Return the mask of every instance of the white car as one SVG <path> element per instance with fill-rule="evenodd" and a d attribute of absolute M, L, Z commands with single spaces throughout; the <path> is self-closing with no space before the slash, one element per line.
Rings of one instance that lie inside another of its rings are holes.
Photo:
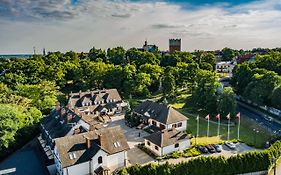
<path fill-rule="evenodd" d="M 225 142 L 225 145 L 232 150 L 235 150 L 236 149 L 236 145 L 234 143 L 230 142 Z"/>

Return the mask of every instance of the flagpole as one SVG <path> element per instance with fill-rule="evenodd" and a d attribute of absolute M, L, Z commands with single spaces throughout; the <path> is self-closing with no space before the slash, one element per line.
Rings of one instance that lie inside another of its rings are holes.
<path fill-rule="evenodd" d="M 238 141 L 240 139 L 240 122 L 242 121 L 240 120 L 240 113 L 239 116 L 237 116 L 238 117 L 238 134 L 237 135 L 238 135 Z M 237 114 L 238 115 L 238 114 Z"/>
<path fill-rule="evenodd" d="M 228 118 L 228 132 L 227 139 L 229 142 L 230 129 L 230 115 Z"/>
<path fill-rule="evenodd" d="M 199 116 L 197 116 L 196 120 L 197 118 L 197 131 L 195 139 L 195 145 L 197 145 L 197 139 L 199 135 Z"/>
<path fill-rule="evenodd" d="M 208 117 L 208 121 L 207 132 L 207 140 L 209 136 L 209 119 Z"/>
<path fill-rule="evenodd" d="M 220 134 L 220 118 L 218 118 L 218 138 Z"/>

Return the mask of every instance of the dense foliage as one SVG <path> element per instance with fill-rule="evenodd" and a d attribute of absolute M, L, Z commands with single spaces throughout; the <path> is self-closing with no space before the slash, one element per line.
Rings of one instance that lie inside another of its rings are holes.
<path fill-rule="evenodd" d="M 188 161 L 173 165 L 168 163 L 162 164 L 150 164 L 142 166 L 140 165 L 135 165 L 128 168 L 124 168 L 118 173 L 121 175 L 133 174 L 136 175 L 170 175 L 174 174 L 187 175 L 205 175 L 207 171 L 209 175 L 230 175 L 262 171 L 268 170 L 273 163 L 273 156 L 278 159 L 281 155 L 281 142 L 278 141 L 265 151 L 258 151 L 250 152 L 243 154 L 239 154 L 226 158 L 222 156 L 217 157 L 211 156 L 201 156 L 197 158 L 191 159 Z"/>
<path fill-rule="evenodd" d="M 262 105 L 266 105 L 275 107 L 281 109 L 280 91 L 281 85 L 281 52 L 272 52 L 262 56 L 257 56 L 256 61 L 251 63 L 246 63 L 240 64 L 236 66 L 233 73 L 232 84 L 235 89 L 235 92 L 239 94 L 257 104 Z"/>

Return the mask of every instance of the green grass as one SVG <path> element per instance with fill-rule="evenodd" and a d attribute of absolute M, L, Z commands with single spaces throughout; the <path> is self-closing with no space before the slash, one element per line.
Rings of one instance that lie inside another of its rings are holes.
<path fill-rule="evenodd" d="M 246 144 L 254 146 L 258 148 L 262 148 L 264 146 L 265 142 L 270 140 L 272 136 L 271 137 L 270 133 L 244 116 L 245 117 L 241 116 L 240 137 L 241 141 L 246 143 Z M 216 137 L 212 137 L 206 138 L 207 130 L 207 120 L 204 119 L 205 115 L 205 114 L 200 116 L 199 131 L 199 137 L 203 137 L 204 138 L 199 138 L 197 139 L 197 143 L 202 141 L 203 142 L 209 142 L 207 143 L 217 142 L 223 140 L 227 140 L 227 126 L 220 126 L 220 135 L 218 138 L 217 134 L 217 130 L 218 126 L 217 123 L 210 122 L 209 132 L 209 136 L 214 136 Z M 188 113 L 191 111 L 186 112 L 186 111 L 187 110 L 183 109 L 179 111 L 181 112 L 189 118 L 187 125 L 188 130 L 190 130 L 193 135 L 196 135 L 197 124 L 196 115 Z M 230 127 L 230 140 L 237 139 L 237 135 L 238 127 L 237 125 Z M 253 131 L 253 129 L 259 130 L 258 134 Z M 216 116 L 212 116 L 213 118 Z"/>

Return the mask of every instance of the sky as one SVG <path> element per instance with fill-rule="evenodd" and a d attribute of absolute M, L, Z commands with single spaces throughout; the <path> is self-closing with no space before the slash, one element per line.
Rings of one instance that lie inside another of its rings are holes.
<path fill-rule="evenodd" d="M 47 51 L 60 51 L 64 52 L 72 50 L 78 52 L 87 52 L 93 47 L 105 49 L 112 47 L 122 46 L 127 49 L 133 47 L 141 47 L 147 39 L 149 44 L 154 44 L 158 45 L 160 50 L 167 50 L 169 38 L 182 38 L 182 50 L 190 51 L 197 50 L 214 50 L 229 47 L 236 49 L 250 49 L 260 47 L 265 47 L 270 48 L 281 47 L 281 0 L 227 0 L 225 1 L 209 0 L 110 0 L 0 0 L 0 54 L 23 53 L 32 53 L 34 46 L 39 54 L 45 47 Z"/>

